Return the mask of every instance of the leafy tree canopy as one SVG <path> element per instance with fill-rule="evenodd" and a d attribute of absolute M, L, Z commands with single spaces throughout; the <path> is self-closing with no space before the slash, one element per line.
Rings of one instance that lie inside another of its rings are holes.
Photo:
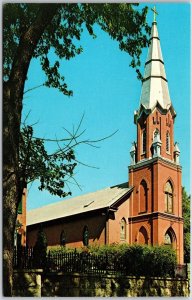
<path fill-rule="evenodd" d="M 147 7 L 137 11 L 138 4 L 123 3 L 111 4 L 90 4 L 81 3 L 71 4 L 70 3 L 6 3 L 3 7 L 3 111 L 4 115 L 3 122 L 3 198 L 3 238 L 4 244 L 3 255 L 4 285 L 4 296 L 12 296 L 13 269 L 12 266 L 14 231 L 18 204 L 21 198 L 22 190 L 20 186 L 21 175 L 20 170 L 21 162 L 19 156 L 20 146 L 25 142 L 20 139 L 21 116 L 22 112 L 24 87 L 30 63 L 32 58 L 38 58 L 46 77 L 45 86 L 56 88 L 64 94 L 68 96 L 72 95 L 72 91 L 68 89 L 64 76 L 60 72 L 60 63 L 61 59 L 69 59 L 79 54 L 83 51 L 80 41 L 82 32 L 86 28 L 91 36 L 95 37 L 94 30 L 94 24 L 99 25 L 101 29 L 108 33 L 111 38 L 118 41 L 120 49 L 125 51 L 132 57 L 131 66 L 136 68 L 140 66 L 140 61 L 139 57 L 143 47 L 147 46 L 148 40 L 148 36 L 150 29 L 146 22 Z M 50 61 L 50 53 L 55 53 L 55 62 Z M 34 147 L 41 148 L 42 144 L 36 140 Z M 142 78 L 138 69 L 137 69 L 138 77 Z M 43 156 L 47 155 L 42 148 Z M 48 163 L 51 164 L 51 157 Z M 30 128 L 28 128 L 30 136 Z"/>
<path fill-rule="evenodd" d="M 54 7 L 55 13 L 50 24 L 47 25 L 43 33 L 39 39 L 33 53 L 32 57 L 39 59 L 42 69 L 46 75 L 45 86 L 57 88 L 66 95 L 71 96 L 73 92 L 68 89 L 64 76 L 60 72 L 60 63 L 62 59 L 70 59 L 84 51 L 80 43 L 81 35 L 85 27 L 91 36 L 96 37 L 94 30 L 94 24 L 97 24 L 114 39 L 119 42 L 119 48 L 129 53 L 132 58 L 131 67 L 138 67 L 140 64 L 140 56 L 142 48 L 146 46 L 148 41 L 147 37 L 150 29 L 146 22 L 147 7 L 139 11 L 135 10 L 139 4 L 66 4 L 44 4 L 10 3 L 4 5 L 4 41 L 3 45 L 4 81 L 10 81 L 12 77 L 12 72 L 23 36 L 29 31 L 29 37 L 31 28 L 38 18 L 39 12 Z M 64 190 L 69 179 L 74 180 L 73 175 L 74 169 L 77 163 L 73 147 L 77 145 L 76 140 L 77 136 L 75 137 L 71 135 L 71 141 L 62 140 L 62 147 L 59 143 L 58 150 L 54 153 L 48 154 L 45 147 L 45 140 L 33 137 L 33 130 L 32 126 L 23 126 L 21 130 L 19 146 L 20 147 L 19 162 L 19 174 L 21 185 L 21 190 L 28 183 L 36 179 L 40 179 L 40 190 L 46 189 L 51 193 L 63 197 L 69 195 Z M 55 63 L 50 59 L 50 55 L 54 50 L 55 56 Z M 140 71 L 137 69 L 138 76 L 140 77 Z"/>
<path fill-rule="evenodd" d="M 132 58 L 131 66 L 136 67 L 140 66 L 140 55 L 143 47 L 147 47 L 148 39 L 147 39 L 150 29 L 146 22 L 147 7 L 139 11 L 135 10 L 138 4 L 123 3 L 119 4 L 71 4 L 67 3 L 61 4 L 44 4 L 10 3 L 4 5 L 4 28 L 3 32 L 4 38 L 3 48 L 4 80 L 10 79 L 12 67 L 14 63 L 15 57 L 18 50 L 18 46 L 23 35 L 30 27 L 37 18 L 39 11 L 48 6 L 52 6 L 56 7 L 56 12 L 51 22 L 45 29 L 38 42 L 33 54 L 33 57 L 40 59 L 41 66 L 47 77 L 45 84 L 47 86 L 56 88 L 66 95 L 72 95 L 72 91 L 68 89 L 64 76 L 61 75 L 59 69 L 61 59 L 69 59 L 81 53 L 84 50 L 80 44 L 80 40 L 82 32 L 86 28 L 91 36 L 95 37 L 93 24 L 98 24 L 103 30 L 109 34 L 111 38 L 119 42 L 119 48 L 129 53 Z M 54 50 L 57 58 L 51 66 L 49 55 L 51 50 Z M 140 76 L 139 70 L 137 69 L 138 76 Z"/>

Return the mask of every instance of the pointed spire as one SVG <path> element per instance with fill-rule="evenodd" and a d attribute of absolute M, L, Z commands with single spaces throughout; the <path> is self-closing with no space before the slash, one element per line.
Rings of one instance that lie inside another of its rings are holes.
<path fill-rule="evenodd" d="M 145 69 L 143 82 L 140 101 L 140 106 L 142 106 L 146 109 L 152 110 L 158 103 L 163 109 L 168 110 L 172 106 L 170 97 L 169 93 L 168 84 L 166 76 L 163 58 L 161 50 L 160 41 L 157 28 L 156 17 L 152 24 L 152 28 L 150 41 L 150 45 L 148 51 L 148 55 L 147 60 L 145 64 Z M 157 13 L 154 7 L 154 17 Z"/>
<path fill-rule="evenodd" d="M 161 147 L 162 143 L 160 139 L 160 135 L 158 130 L 157 130 L 154 135 L 153 144 L 153 157 L 157 157 L 161 156 Z"/>
<path fill-rule="evenodd" d="M 130 150 L 131 161 L 131 165 L 134 165 L 135 164 L 136 152 L 135 142 L 133 142 Z"/>
<path fill-rule="evenodd" d="M 177 141 L 174 146 L 174 160 L 177 165 L 181 164 L 180 163 L 179 159 L 180 155 L 180 150 L 178 146 L 178 145 Z"/>

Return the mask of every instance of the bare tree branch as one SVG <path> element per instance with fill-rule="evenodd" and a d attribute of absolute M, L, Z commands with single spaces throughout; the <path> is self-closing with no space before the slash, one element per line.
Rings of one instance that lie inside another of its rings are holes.
<path fill-rule="evenodd" d="M 45 86 L 44 82 L 43 84 L 36 86 L 27 90 L 22 93 L 25 94 L 40 87 Z"/>

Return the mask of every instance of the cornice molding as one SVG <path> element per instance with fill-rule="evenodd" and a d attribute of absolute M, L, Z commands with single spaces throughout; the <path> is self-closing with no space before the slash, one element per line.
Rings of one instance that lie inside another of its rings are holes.
<path fill-rule="evenodd" d="M 174 169 L 181 171 L 182 169 L 183 168 L 179 165 L 177 165 L 173 162 L 160 156 L 161 157 L 150 158 L 143 160 L 142 160 L 138 162 L 134 165 L 132 165 L 128 166 L 129 170 L 132 170 L 141 169 L 145 167 L 150 164 L 151 165 L 153 165 L 159 163 L 164 164 L 162 165 L 167 165 L 173 168 Z"/>
<path fill-rule="evenodd" d="M 129 222 L 133 222 L 132 223 L 140 221 L 149 220 L 160 219 L 164 219 L 177 222 L 183 222 L 183 218 L 181 217 L 176 216 L 171 214 L 160 212 L 151 212 L 153 213 L 142 214 L 135 216 L 130 217 L 128 218 Z"/>

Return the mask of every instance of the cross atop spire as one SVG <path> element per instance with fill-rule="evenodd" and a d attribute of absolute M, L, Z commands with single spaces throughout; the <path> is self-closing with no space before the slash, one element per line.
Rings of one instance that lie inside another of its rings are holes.
<path fill-rule="evenodd" d="M 156 22 L 156 15 L 158 15 L 158 11 L 157 13 L 156 8 L 154 5 L 154 8 L 150 9 L 153 11 L 154 15 L 154 20 L 152 21 Z"/>

